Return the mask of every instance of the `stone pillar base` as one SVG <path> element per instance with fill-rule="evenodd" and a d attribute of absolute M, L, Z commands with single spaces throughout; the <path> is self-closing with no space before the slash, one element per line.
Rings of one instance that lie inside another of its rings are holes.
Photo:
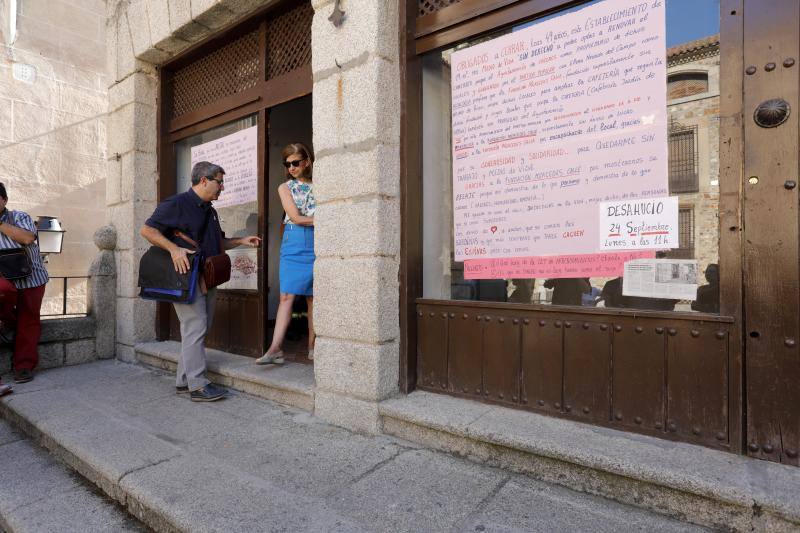
<path fill-rule="evenodd" d="M 315 393 L 315 416 L 320 418 L 330 423 L 352 431 L 373 435 L 382 433 L 382 426 L 378 409 L 378 402 L 358 399 L 334 392 L 317 389 Z"/>

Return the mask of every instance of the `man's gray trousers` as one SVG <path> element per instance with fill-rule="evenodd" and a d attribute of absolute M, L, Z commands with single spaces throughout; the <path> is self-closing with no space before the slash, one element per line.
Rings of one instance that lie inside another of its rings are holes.
<path fill-rule="evenodd" d="M 188 386 L 190 391 L 199 390 L 210 382 L 205 376 L 206 368 L 205 337 L 212 324 L 214 312 L 216 289 L 209 290 L 207 294 L 203 295 L 198 287 L 196 296 L 192 304 L 173 304 L 180 323 L 181 337 L 181 351 L 177 369 L 176 386 L 181 387 Z"/>

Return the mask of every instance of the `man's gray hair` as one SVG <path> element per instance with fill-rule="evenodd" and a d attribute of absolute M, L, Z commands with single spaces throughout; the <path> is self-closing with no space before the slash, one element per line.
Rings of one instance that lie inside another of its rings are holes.
<path fill-rule="evenodd" d="M 194 164 L 191 174 L 191 182 L 193 186 L 199 184 L 202 178 L 213 179 L 219 174 L 225 174 L 224 169 L 218 165 L 206 161 L 202 161 Z"/>

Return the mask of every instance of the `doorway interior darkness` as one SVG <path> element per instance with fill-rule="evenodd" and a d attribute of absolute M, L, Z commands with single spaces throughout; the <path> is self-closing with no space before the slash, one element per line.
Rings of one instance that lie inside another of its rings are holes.
<path fill-rule="evenodd" d="M 266 273 L 267 285 L 266 319 L 267 341 L 271 340 L 280 295 L 278 271 L 281 240 L 281 226 L 283 222 L 284 211 L 277 193 L 278 186 L 286 181 L 286 172 L 282 164 L 281 151 L 287 144 L 299 142 L 311 148 L 313 154 L 312 137 L 312 99 L 309 95 L 270 108 L 268 114 L 268 170 L 267 189 L 263 200 L 267 205 L 266 250 L 267 269 Z M 292 322 L 284 351 L 292 360 L 305 361 L 300 355 L 306 354 L 307 334 L 302 317 L 297 316 Z M 302 297 L 295 300 L 295 309 L 301 313 L 305 308 L 305 302 Z"/>

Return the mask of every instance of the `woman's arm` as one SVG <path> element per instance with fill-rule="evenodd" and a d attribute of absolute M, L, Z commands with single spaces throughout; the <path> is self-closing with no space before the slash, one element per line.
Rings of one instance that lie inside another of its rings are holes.
<path fill-rule="evenodd" d="M 314 225 L 314 219 L 311 217 L 301 215 L 294 202 L 291 192 L 286 184 L 284 183 L 278 187 L 278 191 L 282 206 L 287 215 L 292 223 L 297 225 L 310 226 Z"/>

